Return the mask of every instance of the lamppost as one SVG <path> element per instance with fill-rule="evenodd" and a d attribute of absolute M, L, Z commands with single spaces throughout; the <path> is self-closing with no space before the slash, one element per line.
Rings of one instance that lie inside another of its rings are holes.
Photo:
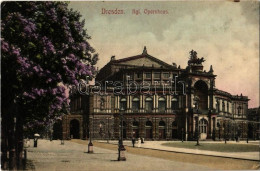
<path fill-rule="evenodd" d="M 88 146 L 88 153 L 93 153 L 93 149 L 92 136 L 90 127 L 88 124 L 89 130 L 89 134 L 90 138 Z M 93 123 L 94 124 L 94 117 L 94 113 L 93 116 L 92 121 L 93 119 L 92 125 Z M 94 125 L 93 126 L 93 128 L 92 132 L 94 132 Z"/>
<path fill-rule="evenodd" d="M 122 107 L 121 106 L 120 113 L 121 129 L 121 136 L 119 136 L 118 152 L 118 161 L 126 161 L 125 153 L 126 149 L 124 148 L 123 141 L 123 116 L 124 108 Z"/>

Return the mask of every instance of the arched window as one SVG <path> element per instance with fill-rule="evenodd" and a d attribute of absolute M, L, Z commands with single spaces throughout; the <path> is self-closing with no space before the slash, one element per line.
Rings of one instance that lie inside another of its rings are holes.
<path fill-rule="evenodd" d="M 139 98 L 135 97 L 134 97 L 132 101 L 132 109 L 134 112 L 138 112 L 138 111 L 140 107 L 140 102 Z"/>
<path fill-rule="evenodd" d="M 197 102 L 198 108 L 196 109 L 208 109 L 208 86 L 205 81 L 200 80 L 198 81 L 194 84 L 194 96 L 199 98 L 199 101 L 197 101 L 198 103 Z"/>
<path fill-rule="evenodd" d="M 127 106 L 127 102 L 126 98 L 121 98 L 120 103 L 120 109 L 126 110 Z"/>
<path fill-rule="evenodd" d="M 174 110 L 178 109 L 178 99 L 176 98 L 172 98 L 171 102 L 171 106 L 172 110 Z"/>
<path fill-rule="evenodd" d="M 201 119 L 199 122 L 199 129 L 200 133 L 207 133 L 207 120 L 205 119 Z"/>
<path fill-rule="evenodd" d="M 166 108 L 166 101 L 164 97 L 160 97 L 158 100 L 158 108 L 159 112 L 165 112 Z"/>
<path fill-rule="evenodd" d="M 222 111 L 225 112 L 225 103 L 226 102 L 222 101 Z"/>
<path fill-rule="evenodd" d="M 147 97 L 145 100 L 145 108 L 147 112 L 151 112 L 153 109 L 153 99 L 151 97 Z"/>
<path fill-rule="evenodd" d="M 159 123 L 159 127 L 165 127 L 165 122 L 164 121 L 160 121 Z"/>

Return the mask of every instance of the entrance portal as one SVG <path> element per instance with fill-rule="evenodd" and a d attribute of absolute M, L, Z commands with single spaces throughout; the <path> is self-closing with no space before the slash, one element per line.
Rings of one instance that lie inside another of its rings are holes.
<path fill-rule="evenodd" d="M 61 121 L 56 122 L 53 126 L 53 138 L 54 140 L 61 139 L 62 139 L 62 125 Z"/>
<path fill-rule="evenodd" d="M 178 139 L 178 131 L 177 122 L 175 121 L 173 122 L 172 123 L 172 139 Z"/>
<path fill-rule="evenodd" d="M 79 139 L 80 138 L 79 133 L 79 125 L 80 125 L 78 120 L 74 119 L 70 121 L 70 138 L 73 139 Z"/>
<path fill-rule="evenodd" d="M 166 138 L 165 131 L 165 122 L 164 121 L 160 121 L 159 124 L 159 139 L 165 139 Z"/>
<path fill-rule="evenodd" d="M 153 138 L 152 131 L 152 125 L 153 125 L 151 121 L 147 121 L 145 126 L 146 134 L 146 138 L 148 139 L 152 139 Z"/>

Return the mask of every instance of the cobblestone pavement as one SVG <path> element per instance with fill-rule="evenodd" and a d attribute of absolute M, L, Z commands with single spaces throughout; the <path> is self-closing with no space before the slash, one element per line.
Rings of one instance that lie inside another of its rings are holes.
<path fill-rule="evenodd" d="M 164 143 L 166 143 L 173 142 L 171 143 L 178 142 L 180 141 L 145 141 L 145 143 L 143 144 L 141 144 L 141 148 L 146 148 L 164 150 L 177 152 L 181 152 L 188 153 L 197 154 L 212 155 L 217 156 L 230 157 L 243 159 L 260 160 L 260 156 L 259 152 L 222 152 L 210 151 L 193 149 L 189 149 L 172 147 L 161 145 Z M 206 143 L 223 143 L 225 142 L 213 141 L 202 141 L 200 142 L 201 144 Z M 131 146 L 132 146 L 132 142 L 130 141 L 124 141 L 124 145 Z M 249 144 L 259 145 L 259 142 L 255 141 L 251 141 L 253 142 L 249 142 Z M 119 142 L 117 141 L 109 141 L 109 143 L 113 144 L 117 144 Z M 236 142 L 230 141 L 227 143 L 238 144 L 237 142 Z M 248 143 L 244 142 L 240 141 L 239 144 L 246 144 Z M 106 141 L 98 141 L 101 142 L 108 142 Z M 136 146 L 138 145 L 136 144 L 135 144 Z M 195 141 L 194 144 L 196 143 Z"/>
<path fill-rule="evenodd" d="M 38 140 L 38 147 L 36 148 L 32 147 L 33 143 L 31 139 L 31 147 L 27 148 L 28 154 L 27 154 L 30 165 L 29 164 L 27 170 L 46 170 L 50 171 L 57 170 L 88 170 L 92 171 L 99 170 L 142 170 L 142 171 L 149 170 L 164 171 L 171 170 L 210 170 L 208 167 L 195 164 L 186 163 L 184 162 L 172 161 L 158 158 L 132 154 L 126 153 L 127 161 L 123 161 L 119 162 L 117 160 L 118 153 L 114 150 L 109 150 L 101 148 L 96 147 L 94 148 L 95 152 L 94 154 L 90 154 L 86 153 L 88 146 L 79 144 L 69 141 L 65 141 L 65 145 L 60 145 L 60 141 Z"/>

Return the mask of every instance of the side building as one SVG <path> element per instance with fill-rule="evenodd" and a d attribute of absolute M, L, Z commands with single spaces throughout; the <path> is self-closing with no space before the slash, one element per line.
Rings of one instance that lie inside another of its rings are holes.
<path fill-rule="evenodd" d="M 248 132 L 248 135 L 249 139 L 255 139 L 253 140 L 258 139 L 259 141 L 260 137 L 260 107 L 256 108 L 252 108 L 248 109 L 248 123 L 249 121 L 248 130 L 249 128 Z"/>
<path fill-rule="evenodd" d="M 208 71 L 203 70 L 203 66 L 204 58 L 198 58 L 196 51 L 191 51 L 187 67 L 184 69 L 177 67 L 175 63 L 170 65 L 148 54 L 145 47 L 142 54 L 117 60 L 112 56 L 110 61 L 97 73 L 95 86 L 91 87 L 90 95 L 71 94 L 71 114 L 64 117 L 63 122 L 63 138 L 87 138 L 91 136 L 96 139 L 117 139 L 122 128 L 124 139 L 130 139 L 133 137 L 142 137 L 149 140 L 172 140 L 176 139 L 193 140 L 199 136 L 202 139 L 235 139 L 237 136 L 243 139 L 247 138 L 248 132 L 248 97 L 242 95 L 232 95 L 215 87 L 215 81 L 216 77 L 212 65 Z"/>

